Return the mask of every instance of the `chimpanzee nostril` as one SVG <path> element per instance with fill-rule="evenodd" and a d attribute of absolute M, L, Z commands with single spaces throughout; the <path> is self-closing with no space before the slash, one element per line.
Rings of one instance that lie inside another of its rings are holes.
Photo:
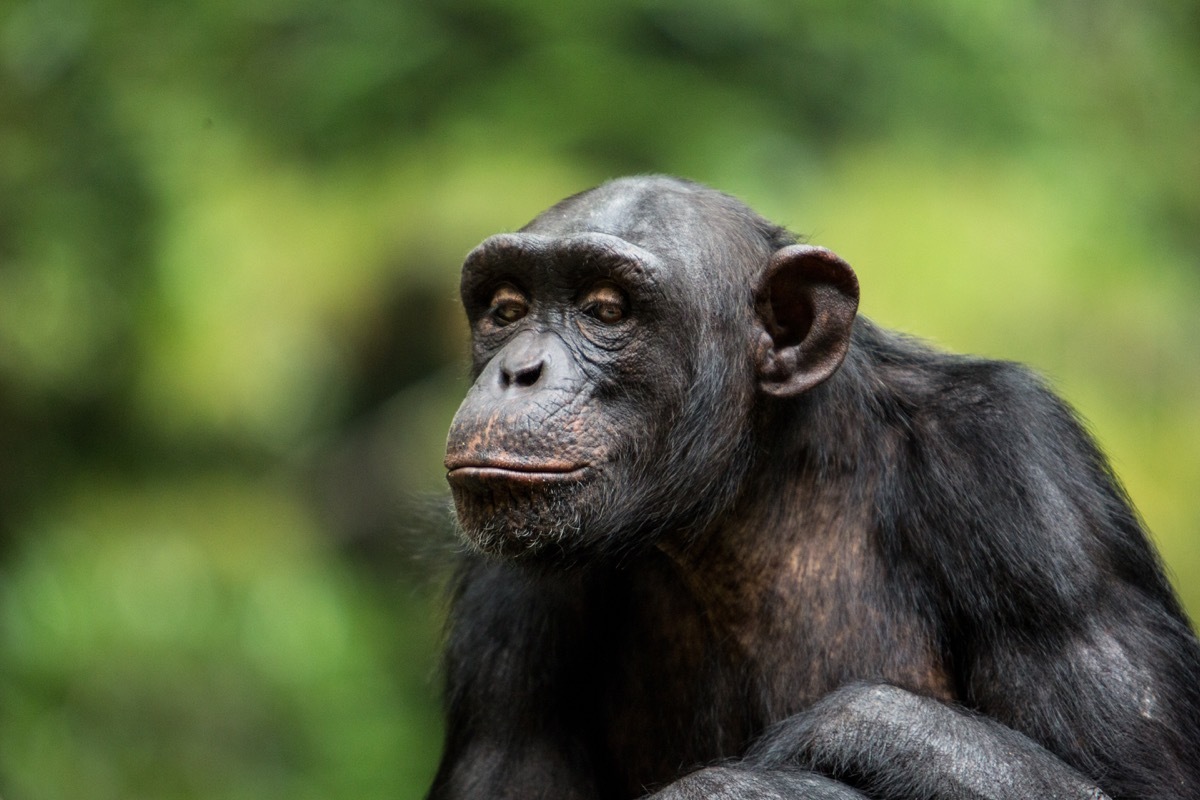
<path fill-rule="evenodd" d="M 514 386 L 518 388 L 527 388 L 536 384 L 542 375 L 545 362 L 544 358 L 539 357 L 532 361 L 515 366 L 506 363 L 501 366 L 500 373 L 500 381 L 503 388 Z"/>
<path fill-rule="evenodd" d="M 511 382 L 520 387 L 529 387 L 535 384 L 540 378 L 543 368 L 544 363 L 540 358 L 537 362 L 517 369 L 514 374 Z"/>

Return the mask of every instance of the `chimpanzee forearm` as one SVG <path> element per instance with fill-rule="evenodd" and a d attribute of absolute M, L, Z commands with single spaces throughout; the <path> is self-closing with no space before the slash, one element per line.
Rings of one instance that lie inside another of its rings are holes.
<path fill-rule="evenodd" d="M 686 776 L 654 794 L 646 800 L 746 800 L 751 797 L 757 800 L 791 800 L 796 797 L 805 800 L 867 800 L 867 796 L 847 785 L 804 770 L 784 768 L 766 770 L 737 766 L 722 766 L 703 769 Z"/>
<path fill-rule="evenodd" d="M 941 800 L 1020 800 L 1026 798 L 1066 798 L 1090 800 L 1107 797 L 1097 786 L 1029 738 L 997 722 L 891 686 L 862 684 L 839 688 L 806 712 L 781 722 L 756 745 L 748 761 L 763 771 L 785 767 L 812 769 L 862 787 L 873 796 L 889 798 L 931 797 Z"/>

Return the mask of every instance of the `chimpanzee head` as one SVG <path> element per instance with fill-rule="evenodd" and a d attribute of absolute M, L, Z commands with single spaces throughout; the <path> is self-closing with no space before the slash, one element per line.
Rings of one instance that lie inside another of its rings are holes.
<path fill-rule="evenodd" d="M 687 535 L 699 532 L 735 500 L 753 467 L 763 433 L 755 417 L 766 396 L 787 398 L 803 394 L 835 373 L 846 354 L 858 298 L 857 280 L 849 266 L 827 250 L 795 243 L 795 238 L 731 197 L 680 179 L 648 177 L 617 180 L 559 202 L 517 233 L 491 236 L 467 256 L 462 273 L 461 296 L 471 327 L 474 382 L 451 424 L 445 461 L 461 528 L 472 546 L 497 556 L 573 560 L 615 555 L 651 541 L 668 529 Z"/>

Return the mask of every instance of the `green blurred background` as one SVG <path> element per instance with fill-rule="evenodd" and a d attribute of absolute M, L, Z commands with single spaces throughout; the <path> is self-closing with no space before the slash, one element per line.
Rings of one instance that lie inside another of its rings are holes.
<path fill-rule="evenodd" d="M 204 4 L 145 0 L 0 0 L 0 794 L 8 800 L 103 798 L 420 798 L 440 749 L 435 663 L 440 612 L 438 546 L 447 536 L 440 462 L 444 431 L 464 385 L 464 328 L 455 300 L 460 258 L 485 235 L 518 227 L 553 201 L 614 175 L 648 171 L 676 173 L 718 186 L 847 258 L 860 271 L 865 314 L 951 349 L 1025 361 L 1044 372 L 1091 423 L 1150 525 L 1193 617 L 1200 611 L 1200 3 L 1190 0 L 828 2 L 824 0 L 391 1 L 217 0 Z"/>

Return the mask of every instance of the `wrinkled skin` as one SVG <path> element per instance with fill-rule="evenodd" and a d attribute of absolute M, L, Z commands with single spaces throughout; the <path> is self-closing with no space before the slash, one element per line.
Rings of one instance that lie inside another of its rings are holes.
<path fill-rule="evenodd" d="M 642 544 L 644 530 L 655 527 L 666 506 L 687 519 L 705 520 L 728 501 L 725 487 L 739 485 L 745 470 L 746 421 L 751 393 L 748 287 L 700 270 L 720 268 L 703 262 L 699 251 L 677 254 L 662 246 L 662 230 L 624 231 L 621 238 L 601 231 L 621 225 L 618 211 L 611 220 L 589 219 L 588 230 L 572 219 L 540 219 L 521 233 L 494 236 L 470 254 L 464 267 L 462 296 L 473 331 L 474 384 L 451 426 L 447 460 L 460 523 L 469 539 L 484 551 L 510 556 L 558 558 L 566 551 L 613 551 Z M 714 397 L 727 421 L 714 427 L 725 435 L 696 438 L 696 430 L 712 431 Z M 712 362 L 732 367 L 714 383 L 697 380 Z M 742 307 L 704 301 L 713 290 L 741 297 Z M 496 316 L 498 301 L 522 316 L 509 323 Z M 676 477 L 669 485 L 649 478 L 665 471 Z M 597 318 L 604 312 L 621 316 L 612 324 Z M 686 340 L 700 334 L 704 348 Z"/>
<path fill-rule="evenodd" d="M 456 583 L 446 647 L 447 746 L 429 798 L 841 798 L 1200 798 L 1200 647 L 1128 500 L 1071 411 L 1028 372 L 1014 365 L 947 355 L 888 333 L 857 316 L 858 285 L 852 269 L 829 250 L 802 244 L 734 199 L 684 180 L 652 177 L 619 180 L 558 203 L 518 233 L 492 236 L 467 257 L 461 293 L 472 331 L 473 384 L 451 426 L 445 463 L 467 552 Z"/>

